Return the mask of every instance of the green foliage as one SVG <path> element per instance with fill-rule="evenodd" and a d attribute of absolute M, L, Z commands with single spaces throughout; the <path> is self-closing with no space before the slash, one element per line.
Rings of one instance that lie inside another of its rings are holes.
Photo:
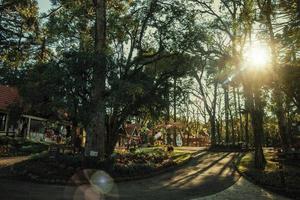
<path fill-rule="evenodd" d="M 0 24 L 1 29 L 0 48 L 1 48 L 0 55 L 1 63 L 0 67 L 3 67 L 2 64 L 7 65 L 14 68 L 18 67 L 22 64 L 29 59 L 29 51 L 37 35 L 36 32 L 39 26 L 37 17 L 38 13 L 37 1 L 33 0 L 23 0 L 17 1 L 7 0 L 3 0 L 1 3 L 0 15 L 1 25 Z"/>
<path fill-rule="evenodd" d="M 96 80 L 101 75 L 106 88 L 103 97 L 106 115 L 106 125 L 109 141 L 116 141 L 118 129 L 127 118 L 145 118 L 153 125 L 160 120 L 170 120 L 170 110 L 174 107 L 174 118 L 196 127 L 197 131 L 189 130 L 195 136 L 203 126 L 208 127 L 207 118 L 224 122 L 223 98 L 221 92 L 224 81 L 231 87 L 238 88 L 243 87 L 247 99 L 247 89 L 252 90 L 252 85 L 268 86 L 272 90 L 274 86 L 265 82 L 273 79 L 268 70 L 260 75 L 261 80 L 252 74 L 244 73 L 241 68 L 242 52 L 248 38 L 253 32 L 253 24 L 265 25 L 268 15 L 274 23 L 279 11 L 287 15 L 291 22 L 283 22 L 281 34 L 275 35 L 284 47 L 279 51 L 284 58 L 279 62 L 298 64 L 299 35 L 297 5 L 295 0 L 291 1 L 291 6 L 286 0 L 280 0 L 278 5 L 265 0 L 249 1 L 224 0 L 220 2 L 218 12 L 212 1 L 167 1 L 147 0 L 123 1 L 113 0 L 107 1 L 106 28 L 106 46 L 105 55 L 95 56 L 95 17 L 96 9 L 93 1 L 79 0 L 52 0 L 52 9 L 38 20 L 37 1 L 29 0 L 12 1 L 6 0 L 0 8 L 1 21 L 0 56 L 0 83 L 18 86 L 22 98 L 24 110 L 28 113 L 55 119 L 66 119 L 86 128 L 97 108 L 93 105 L 92 98 Z M 277 73 L 281 76 L 282 86 L 288 96 L 286 100 L 299 106 L 298 74 L 297 67 L 287 67 Z M 242 105 L 239 111 L 234 109 L 234 104 L 231 100 L 229 91 L 229 106 L 232 124 L 232 131 L 241 131 L 239 125 L 244 124 L 243 118 L 238 122 L 238 114 L 244 109 Z M 274 111 L 273 99 L 268 98 L 268 91 L 263 89 L 259 103 L 262 108 L 269 108 Z M 266 118 L 265 128 L 271 136 L 275 137 L 274 117 Z M 266 38 L 268 29 L 258 34 L 261 38 Z M 200 114 L 206 123 L 194 122 L 200 120 Z M 103 66 L 107 64 L 99 71 L 97 66 Z M 190 119 L 192 109 L 194 119 Z M 190 96 L 195 93 L 195 98 Z M 18 113 L 15 109 L 12 113 Z"/>
<path fill-rule="evenodd" d="M 48 145 L 42 143 L 38 143 L 27 140 L 21 139 L 16 139 L 8 137 L 0 137 L 0 147 L 5 149 L 4 153 L 0 151 L 0 155 L 3 156 L 22 156 L 31 155 L 35 154 L 40 153 L 48 149 Z"/>
<path fill-rule="evenodd" d="M 27 83 L 19 86 L 20 92 L 26 106 L 30 105 L 30 110 L 32 113 L 56 119 L 65 118 L 74 119 L 82 122 L 85 118 L 85 114 L 87 111 L 87 103 L 90 96 L 90 91 L 91 87 L 90 76 L 91 67 L 94 63 L 93 55 L 82 53 L 71 52 L 63 55 L 64 57 L 58 62 L 52 61 L 48 63 L 35 65 L 31 67 L 30 66 L 24 81 Z M 68 116 L 64 116 L 66 112 Z"/>
<path fill-rule="evenodd" d="M 38 40 L 37 42 L 39 28 L 38 11 L 37 2 L 34 0 L 20 0 L 18 1 L 8 0 L 1 1 L 0 16 L 0 28 L 1 32 L 0 43 L 0 83 L 14 85 L 18 79 L 18 78 L 22 76 L 22 72 L 19 71 L 18 68 L 31 61 L 35 56 L 38 52 L 36 48 L 39 44 Z"/>
<path fill-rule="evenodd" d="M 288 65 L 284 67 L 280 70 L 281 80 L 283 82 L 284 90 L 285 92 L 291 100 L 295 103 L 298 108 L 299 112 L 300 110 L 300 90 L 299 86 L 300 78 L 300 67 L 296 65 Z"/>

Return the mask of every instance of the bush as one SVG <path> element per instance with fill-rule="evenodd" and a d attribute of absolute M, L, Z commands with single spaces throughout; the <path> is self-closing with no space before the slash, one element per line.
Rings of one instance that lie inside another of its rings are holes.
<path fill-rule="evenodd" d="M 168 147 L 167 145 L 167 152 L 169 152 L 169 153 L 174 151 L 174 147 L 169 145 Z"/>
<path fill-rule="evenodd" d="M 223 143 L 219 144 L 215 144 L 215 145 L 210 147 L 210 150 L 213 151 L 233 151 L 242 152 L 247 151 L 246 146 L 244 143 L 240 142 L 239 143 L 233 144 L 232 143 L 226 144 Z"/>
<path fill-rule="evenodd" d="M 82 166 L 83 157 L 80 155 L 59 155 L 57 159 L 58 163 L 62 163 L 67 166 L 78 167 Z"/>
<path fill-rule="evenodd" d="M 0 155 L 3 156 L 23 156 L 32 154 L 39 153 L 48 149 L 48 145 L 42 143 L 38 143 L 23 139 L 18 139 L 7 137 L 0 137 Z"/>

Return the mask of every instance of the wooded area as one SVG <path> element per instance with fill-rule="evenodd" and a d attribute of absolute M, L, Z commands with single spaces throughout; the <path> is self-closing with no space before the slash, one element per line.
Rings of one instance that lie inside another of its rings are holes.
<path fill-rule="evenodd" d="M 120 136 L 120 128 L 126 121 L 134 121 L 148 128 L 163 124 L 179 122 L 185 125 L 185 131 L 189 137 L 205 132 L 209 134 L 211 147 L 255 148 L 255 166 L 263 169 L 266 163 L 262 147 L 267 146 L 280 147 L 284 152 L 299 149 L 300 127 L 300 2 L 296 0 L 222 0 L 218 1 L 198 0 L 52 0 L 52 7 L 47 13 L 39 14 L 37 1 L 33 0 L 2 0 L 0 6 L 0 84 L 17 87 L 22 98 L 20 109 L 24 112 L 58 120 L 66 120 L 71 122 L 74 134 L 77 127 L 84 128 L 87 132 L 87 143 L 85 149 L 85 156 L 90 157 L 90 151 L 97 152 L 97 159 L 104 160 L 111 157 Z M 176 130 L 173 139 L 175 147 Z"/>

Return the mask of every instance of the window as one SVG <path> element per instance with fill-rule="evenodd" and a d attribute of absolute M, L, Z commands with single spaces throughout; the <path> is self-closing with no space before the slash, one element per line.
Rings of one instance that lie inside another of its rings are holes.
<path fill-rule="evenodd" d="M 30 132 L 36 133 L 39 134 L 44 134 L 45 130 L 44 131 L 45 127 L 44 122 L 42 121 L 37 120 L 33 119 L 31 119 Z"/>
<path fill-rule="evenodd" d="M 0 131 L 5 131 L 5 127 L 7 115 L 3 113 L 0 113 Z"/>

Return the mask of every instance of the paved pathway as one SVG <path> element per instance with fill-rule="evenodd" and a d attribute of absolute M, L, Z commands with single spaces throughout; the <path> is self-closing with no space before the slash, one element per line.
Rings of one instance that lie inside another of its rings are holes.
<path fill-rule="evenodd" d="M 240 178 L 234 170 L 232 166 L 232 161 L 239 155 L 231 153 L 214 153 L 202 151 L 190 162 L 185 166 L 177 170 L 147 179 L 120 183 L 114 183 L 105 173 L 101 172 L 96 173 L 93 180 L 97 183 L 98 187 L 88 185 L 84 185 L 79 187 L 48 185 L 21 182 L 10 180 L 0 180 L 0 199 L 3 200 L 54 200 L 85 200 L 104 199 L 113 200 L 118 199 L 133 200 L 137 199 L 142 200 L 150 200 L 170 199 L 174 200 L 191 199 L 247 199 L 285 199 L 272 194 L 268 193 L 256 186 Z"/>
<path fill-rule="evenodd" d="M 241 200 L 239 199 L 249 200 L 253 199 L 258 200 L 288 200 L 288 198 L 283 197 L 267 191 L 253 184 L 245 179 L 245 178 L 241 177 L 234 185 L 223 191 L 212 195 L 193 199 L 191 200 Z"/>
<path fill-rule="evenodd" d="M 12 166 L 20 162 L 22 162 L 30 158 L 30 156 L 18 156 L 16 157 L 4 157 L 0 158 L 0 177 L 5 176 L 7 175 L 7 171 L 11 165 Z"/>
<path fill-rule="evenodd" d="M 112 192 L 108 195 L 108 199 L 143 199 L 147 200 L 154 199 L 170 199 L 174 200 L 179 199 L 189 199 L 195 197 L 210 195 L 221 191 L 235 183 L 239 177 L 232 167 L 231 164 L 236 155 L 227 153 L 210 153 L 203 151 L 197 155 L 195 159 L 186 166 L 178 170 L 148 179 L 128 182 L 118 183 L 114 192 Z"/>
<path fill-rule="evenodd" d="M 28 159 L 31 156 L 20 156 L 16 157 L 6 157 L 0 158 L 0 168 L 1 168 L 13 165 L 17 163 L 22 162 Z"/>

